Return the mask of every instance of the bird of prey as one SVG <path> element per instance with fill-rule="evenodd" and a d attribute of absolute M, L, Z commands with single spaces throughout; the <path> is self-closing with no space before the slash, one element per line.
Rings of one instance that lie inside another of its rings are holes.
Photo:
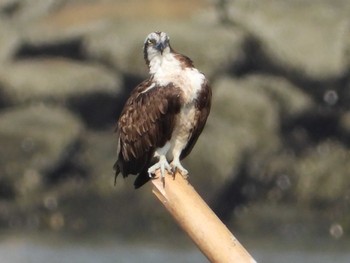
<path fill-rule="evenodd" d="M 137 175 L 134 185 L 137 189 L 155 176 L 156 171 L 160 169 L 160 174 L 164 178 L 166 172 L 174 175 L 177 170 L 182 176 L 187 177 L 188 172 L 182 165 L 180 161 L 189 155 L 205 125 L 211 106 L 211 89 L 205 76 L 195 68 L 191 59 L 174 51 L 170 44 L 168 35 L 163 32 L 153 32 L 148 35 L 144 43 L 143 51 L 145 60 L 148 67 L 150 76 L 136 87 L 131 93 L 122 111 L 118 121 L 116 130 L 117 136 L 117 160 L 114 166 L 116 172 L 115 179 L 120 172 L 125 178 L 130 174 Z"/>

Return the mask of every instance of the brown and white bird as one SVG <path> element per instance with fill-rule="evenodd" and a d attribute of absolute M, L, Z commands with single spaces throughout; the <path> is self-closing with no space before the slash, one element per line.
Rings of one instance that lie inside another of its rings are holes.
<path fill-rule="evenodd" d="M 147 36 L 143 47 L 145 61 L 149 68 L 150 77 L 138 85 L 132 92 L 123 109 L 117 124 L 118 148 L 118 158 L 114 166 L 116 178 L 120 172 L 124 178 L 130 174 L 138 175 L 134 183 L 135 188 L 139 188 L 154 176 L 159 168 L 163 178 L 166 171 L 170 173 L 180 172 L 183 176 L 187 176 L 188 172 L 182 165 L 180 161 L 190 153 L 205 125 L 211 106 L 211 90 L 205 76 L 195 68 L 191 59 L 174 51 L 170 45 L 168 35 L 163 32 L 153 32 Z"/>

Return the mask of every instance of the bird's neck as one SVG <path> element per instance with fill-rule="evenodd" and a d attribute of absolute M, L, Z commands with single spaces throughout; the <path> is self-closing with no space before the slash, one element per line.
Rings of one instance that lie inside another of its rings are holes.
<path fill-rule="evenodd" d="M 166 52 L 162 54 L 159 53 L 153 56 L 149 63 L 149 73 L 154 76 L 161 75 L 168 73 L 172 73 L 181 71 L 182 67 L 182 66 L 179 60 L 177 60 L 175 54 L 177 53 L 170 52 Z"/>
<path fill-rule="evenodd" d="M 183 93 L 183 100 L 185 104 L 191 103 L 197 98 L 199 90 L 201 90 L 203 82 L 205 81 L 205 76 L 196 69 L 193 65 L 191 60 L 187 57 L 177 53 L 173 52 L 169 52 L 152 58 L 149 65 L 150 69 L 150 73 L 154 82 L 158 85 L 165 87 L 172 82 L 173 86 L 180 87 Z"/>

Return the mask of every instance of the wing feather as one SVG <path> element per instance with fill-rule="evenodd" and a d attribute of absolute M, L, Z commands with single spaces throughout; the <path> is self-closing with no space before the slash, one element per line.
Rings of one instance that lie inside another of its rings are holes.
<path fill-rule="evenodd" d="M 148 168 L 154 153 L 157 148 L 164 146 L 167 141 L 170 140 L 175 123 L 175 115 L 179 113 L 181 105 L 180 96 L 181 90 L 171 83 L 164 87 L 156 86 L 151 79 L 141 83 L 131 94 L 122 112 L 118 122 L 117 130 L 119 145 L 118 159 L 115 165 L 116 172 L 121 172 L 125 178 L 129 174 L 145 174 L 144 170 Z M 155 86 L 149 89 L 150 85 Z"/>

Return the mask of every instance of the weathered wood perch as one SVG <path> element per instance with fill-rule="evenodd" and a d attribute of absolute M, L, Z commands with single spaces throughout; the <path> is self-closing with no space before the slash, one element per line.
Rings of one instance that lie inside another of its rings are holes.
<path fill-rule="evenodd" d="M 153 192 L 163 204 L 183 229 L 187 233 L 210 262 L 221 263 L 251 263 L 256 262 L 253 258 L 233 235 L 209 207 L 189 183 L 189 182 L 178 173 L 174 177 L 167 174 L 163 181 L 158 173 L 156 179 L 151 180 L 153 184 Z"/>

